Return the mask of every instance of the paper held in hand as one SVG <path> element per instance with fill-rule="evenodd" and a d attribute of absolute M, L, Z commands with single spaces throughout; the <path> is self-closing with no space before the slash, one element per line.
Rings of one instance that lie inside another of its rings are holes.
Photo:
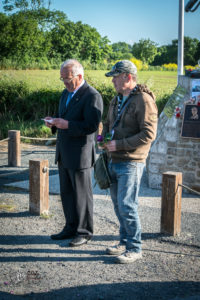
<path fill-rule="evenodd" d="M 53 119 L 46 119 L 42 118 L 41 120 L 46 121 L 44 122 L 52 123 L 53 121 Z"/>

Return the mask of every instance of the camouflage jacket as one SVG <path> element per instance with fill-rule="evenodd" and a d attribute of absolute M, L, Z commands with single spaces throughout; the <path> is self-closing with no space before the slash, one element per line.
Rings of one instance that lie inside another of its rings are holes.
<path fill-rule="evenodd" d="M 120 120 L 118 124 L 114 129 L 114 134 L 112 140 L 116 140 L 116 151 L 110 153 L 113 162 L 130 161 L 145 162 L 152 142 L 156 138 L 157 126 L 158 112 L 157 107 L 155 101 L 155 97 L 153 93 L 144 85 L 138 84 L 136 89 L 130 93 L 126 101 L 129 101 L 121 116 Z M 112 131 L 112 127 L 117 117 L 117 95 L 111 102 L 109 108 L 107 118 L 104 124 L 103 135 L 107 133 Z"/>

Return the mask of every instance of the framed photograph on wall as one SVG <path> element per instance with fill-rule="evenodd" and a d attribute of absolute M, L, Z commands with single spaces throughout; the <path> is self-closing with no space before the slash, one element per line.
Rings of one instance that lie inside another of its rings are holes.
<path fill-rule="evenodd" d="M 181 136 L 185 138 L 195 138 L 200 139 L 200 107 L 199 105 L 187 104 L 185 106 L 183 121 L 182 125 Z"/>

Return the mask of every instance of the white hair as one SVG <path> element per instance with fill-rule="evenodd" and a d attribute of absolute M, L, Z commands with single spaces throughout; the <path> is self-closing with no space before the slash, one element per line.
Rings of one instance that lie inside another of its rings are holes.
<path fill-rule="evenodd" d="M 61 71 L 64 68 L 66 68 L 70 66 L 72 68 L 72 72 L 73 76 L 80 75 L 78 74 L 82 75 L 83 78 L 84 76 L 84 71 L 83 67 L 80 62 L 74 59 L 69 59 L 65 61 L 64 61 L 62 65 L 61 66 Z"/>

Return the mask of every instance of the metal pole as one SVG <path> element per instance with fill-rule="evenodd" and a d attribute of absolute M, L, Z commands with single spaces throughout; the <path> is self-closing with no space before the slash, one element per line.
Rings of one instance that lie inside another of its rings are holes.
<path fill-rule="evenodd" d="M 181 75 L 183 75 L 183 71 L 184 55 L 184 0 L 179 0 L 179 20 L 178 37 L 178 76 Z"/>

